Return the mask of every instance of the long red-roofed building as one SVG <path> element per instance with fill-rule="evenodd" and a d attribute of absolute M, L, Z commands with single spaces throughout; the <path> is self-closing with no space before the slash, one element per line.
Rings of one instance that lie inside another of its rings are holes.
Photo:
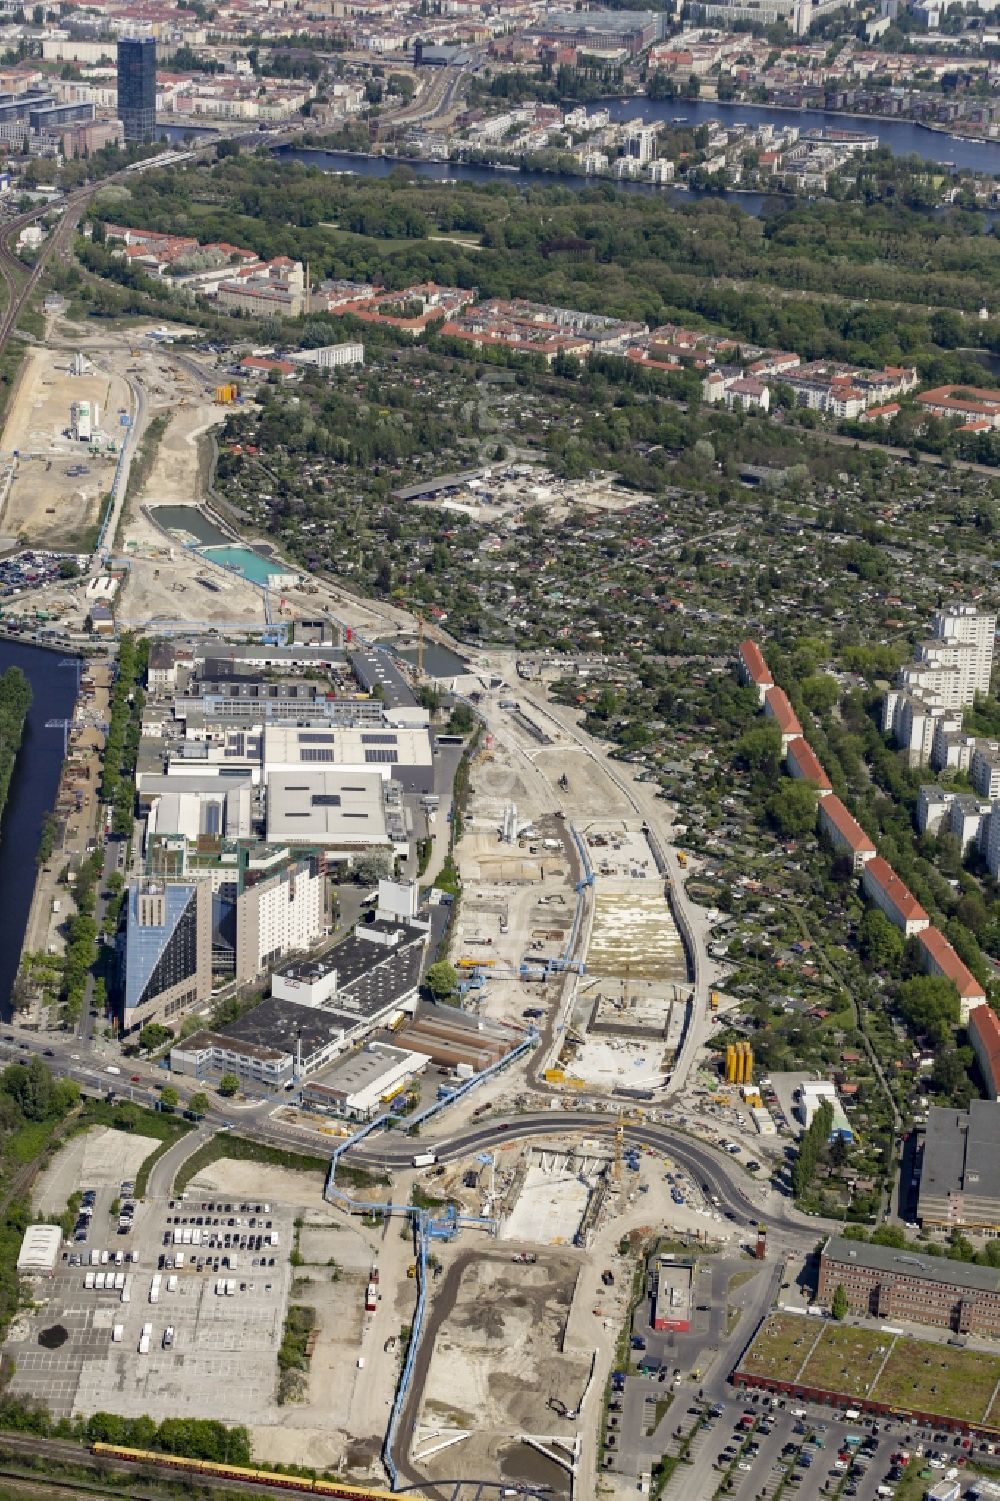
<path fill-rule="evenodd" d="M 839 797 L 833 793 L 819 801 L 819 824 L 821 832 L 827 836 L 836 850 L 849 853 L 856 873 L 870 860 L 874 859 L 877 852 L 874 844 L 864 829 L 850 813 Z"/>
<path fill-rule="evenodd" d="M 930 920 L 928 915 L 900 878 L 896 874 L 883 857 L 877 855 L 865 864 L 862 874 L 862 887 L 865 895 L 881 909 L 889 920 L 907 936 L 918 934 L 929 926 Z"/>
<path fill-rule="evenodd" d="M 757 643 L 749 638 L 741 643 L 738 649 L 738 676 L 741 682 L 752 685 L 757 689 L 759 704 L 763 706 L 767 690 L 773 686 L 773 679 L 765 659 Z"/>
<path fill-rule="evenodd" d="M 787 750 L 788 744 L 794 739 L 802 735 L 801 725 L 785 693 L 780 687 L 772 686 L 765 691 L 764 700 L 765 715 L 774 720 L 781 732 L 783 749 Z"/>
<path fill-rule="evenodd" d="M 822 800 L 832 792 L 832 785 L 826 772 L 812 748 L 804 736 L 789 741 L 786 754 L 786 769 L 792 778 L 804 780 L 816 787 Z"/>
<path fill-rule="evenodd" d="M 960 1003 L 960 1020 L 963 1024 L 969 1021 L 971 1014 L 986 1003 L 985 989 L 976 979 L 938 928 L 932 925 L 917 934 L 921 946 L 923 967 L 927 973 L 944 977 L 952 981 L 958 990 Z"/>
<path fill-rule="evenodd" d="M 1000 1103 L 1000 1019 L 989 1005 L 980 1005 L 973 1009 L 968 1021 L 969 1038 L 983 1077 L 989 1098 Z"/>

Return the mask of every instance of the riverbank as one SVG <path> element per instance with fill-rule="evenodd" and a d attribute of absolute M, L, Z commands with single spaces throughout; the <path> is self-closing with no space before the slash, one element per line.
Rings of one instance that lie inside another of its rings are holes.
<path fill-rule="evenodd" d="M 76 696 L 76 673 L 55 668 L 50 651 L 44 646 L 0 639 L 0 673 L 15 667 L 21 670 L 30 688 L 31 697 L 22 728 L 21 747 L 10 776 L 6 807 L 0 829 L 0 1018 L 7 1021 L 11 1013 L 11 999 L 34 893 L 35 862 L 45 820 L 55 807 L 63 768 L 64 744 L 62 728 L 48 728 L 48 721 L 72 719 Z"/>

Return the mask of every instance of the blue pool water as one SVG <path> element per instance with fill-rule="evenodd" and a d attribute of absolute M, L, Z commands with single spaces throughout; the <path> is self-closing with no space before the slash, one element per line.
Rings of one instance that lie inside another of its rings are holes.
<path fill-rule="evenodd" d="M 259 585 L 268 584 L 275 575 L 286 575 L 293 571 L 288 565 L 273 562 L 248 548 L 233 546 L 227 547 L 211 547 L 200 549 L 203 556 L 216 563 L 238 571 L 250 581 Z"/>

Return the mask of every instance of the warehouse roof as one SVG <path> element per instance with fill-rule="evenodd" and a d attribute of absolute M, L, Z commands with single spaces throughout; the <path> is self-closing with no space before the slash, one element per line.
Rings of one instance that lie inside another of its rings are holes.
<path fill-rule="evenodd" d="M 388 843 L 383 777 L 377 772 L 308 769 L 272 773 L 267 784 L 267 837 L 270 842 L 369 846 Z"/>
<path fill-rule="evenodd" d="M 336 1018 L 321 1009 L 269 997 L 252 1010 L 227 1026 L 222 1033 L 222 1037 L 252 1043 L 264 1049 L 280 1049 L 294 1056 L 300 1040 L 304 1060 L 340 1038 L 343 1028 Z"/>
<path fill-rule="evenodd" d="M 926 1122 L 920 1186 L 921 1205 L 928 1197 L 941 1198 L 953 1194 L 964 1194 L 967 1208 L 970 1200 L 1000 1199 L 1000 1105 L 992 1101 L 973 1100 L 966 1111 L 944 1107 L 930 1106 Z"/>

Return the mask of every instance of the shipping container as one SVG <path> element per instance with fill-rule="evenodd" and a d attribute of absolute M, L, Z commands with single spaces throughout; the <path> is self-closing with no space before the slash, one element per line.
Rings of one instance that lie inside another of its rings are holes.
<path fill-rule="evenodd" d="M 122 1343 L 124 1331 L 124 1324 L 114 1324 L 112 1331 L 112 1341 L 116 1343 Z"/>
<path fill-rule="evenodd" d="M 434 1164 L 437 1161 L 436 1154 L 432 1152 L 422 1152 L 413 1156 L 412 1162 L 413 1168 L 420 1168 Z"/>

